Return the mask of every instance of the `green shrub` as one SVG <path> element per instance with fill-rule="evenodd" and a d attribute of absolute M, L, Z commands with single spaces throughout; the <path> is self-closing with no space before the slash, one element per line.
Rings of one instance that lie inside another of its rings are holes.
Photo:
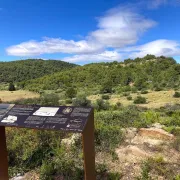
<path fill-rule="evenodd" d="M 65 102 L 67 104 L 71 104 L 72 103 L 72 99 L 66 99 Z"/>
<path fill-rule="evenodd" d="M 123 107 L 122 103 L 118 102 L 114 105 L 112 105 L 112 110 L 117 110 L 122 108 Z"/>
<path fill-rule="evenodd" d="M 176 136 L 180 136 L 180 127 L 176 127 L 172 126 L 174 127 L 172 128 L 170 133 L 174 134 Z"/>
<path fill-rule="evenodd" d="M 15 91 L 16 90 L 14 84 L 12 83 L 10 83 L 8 89 L 10 91 Z"/>
<path fill-rule="evenodd" d="M 145 121 L 147 125 L 153 124 L 153 123 L 161 121 L 160 120 L 160 113 L 156 112 L 152 110 L 149 110 L 145 112 L 142 112 L 140 116 L 141 116 L 141 118 Z"/>
<path fill-rule="evenodd" d="M 143 90 L 142 89 L 141 94 L 148 94 L 148 91 L 147 90 Z"/>
<path fill-rule="evenodd" d="M 155 86 L 154 89 L 154 91 L 162 91 L 163 89 L 159 86 Z"/>
<path fill-rule="evenodd" d="M 137 93 L 137 91 L 138 91 L 136 87 L 133 86 L 131 89 L 132 94 L 133 93 Z"/>
<path fill-rule="evenodd" d="M 123 134 L 119 127 L 120 126 L 107 125 L 103 123 L 96 123 L 95 134 L 95 141 L 97 150 L 101 151 L 105 151 L 108 152 L 113 149 L 117 147 L 123 140 Z"/>
<path fill-rule="evenodd" d="M 112 80 L 106 80 L 102 85 L 100 92 L 103 93 L 112 93 L 113 91 L 112 87 L 113 89 Z"/>
<path fill-rule="evenodd" d="M 180 151 L 180 136 L 178 136 L 174 141 L 172 144 L 173 148 L 177 150 L 178 151 Z"/>
<path fill-rule="evenodd" d="M 122 107 L 116 111 L 110 111 L 112 110 L 106 111 L 102 111 L 95 113 L 95 118 L 98 124 L 102 122 L 106 124 L 108 126 L 117 126 L 121 128 L 132 127 L 147 127 L 146 121 L 140 116 L 140 112 L 136 106 L 129 106 L 127 107 Z"/>
<path fill-rule="evenodd" d="M 143 180 L 148 180 L 153 179 L 150 176 L 150 172 L 154 172 L 152 173 L 157 176 L 162 176 L 166 179 L 173 179 L 174 175 L 175 175 L 173 171 L 173 169 L 171 169 L 169 165 L 164 161 L 163 157 L 159 156 L 160 157 L 148 158 L 143 164 L 142 169 L 141 176 L 136 179 Z"/>
<path fill-rule="evenodd" d="M 173 97 L 178 98 L 180 98 L 180 92 L 178 92 L 176 91 L 173 96 Z"/>
<path fill-rule="evenodd" d="M 75 97 L 77 93 L 77 91 L 72 87 L 71 87 L 67 89 L 65 93 L 67 98 L 71 98 L 71 99 Z"/>
<path fill-rule="evenodd" d="M 146 102 L 146 98 L 145 98 L 141 96 L 136 96 L 138 97 L 134 100 L 134 104 L 145 104 Z"/>
<path fill-rule="evenodd" d="M 59 96 L 57 94 L 53 93 L 49 94 L 44 94 L 41 98 L 41 103 L 40 101 L 41 105 L 58 106 L 59 104 Z"/>
<path fill-rule="evenodd" d="M 121 88 L 122 92 L 127 92 L 131 91 L 131 87 L 129 86 L 125 86 Z"/>
<path fill-rule="evenodd" d="M 74 99 L 72 101 L 73 106 L 82 106 L 86 107 L 91 106 L 91 101 L 87 99 L 85 95 L 84 94 L 80 94 L 82 95 L 79 95 Z"/>
<path fill-rule="evenodd" d="M 132 100 L 132 96 L 127 96 L 127 100 Z"/>
<path fill-rule="evenodd" d="M 102 99 L 97 99 L 95 104 L 94 107 L 97 111 L 103 110 L 107 110 L 111 107 L 110 106 L 109 102 L 105 101 Z"/>
<path fill-rule="evenodd" d="M 180 173 L 178 176 L 177 174 L 174 178 L 174 180 L 180 180 Z"/>
<path fill-rule="evenodd" d="M 111 99 L 110 98 L 110 96 L 108 95 L 102 95 L 102 99 L 107 100 Z"/>
<path fill-rule="evenodd" d="M 40 179 L 43 180 L 53 180 L 53 175 L 55 172 L 55 170 L 53 162 L 45 161 L 43 161 L 43 162 L 40 169 Z"/>
<path fill-rule="evenodd" d="M 123 96 L 130 96 L 130 93 L 129 92 L 125 92 L 124 91 Z"/>

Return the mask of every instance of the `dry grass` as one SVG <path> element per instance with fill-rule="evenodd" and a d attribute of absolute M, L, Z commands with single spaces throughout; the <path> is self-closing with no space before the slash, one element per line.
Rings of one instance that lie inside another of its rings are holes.
<path fill-rule="evenodd" d="M 146 104 L 138 105 L 141 106 L 149 108 L 158 108 L 163 106 L 167 104 L 174 104 L 179 103 L 180 105 L 180 98 L 175 98 L 173 97 L 174 93 L 174 90 L 171 90 L 167 91 L 149 91 L 149 93 L 147 94 L 140 94 L 142 96 L 146 98 L 148 103 Z M 125 106 L 133 104 L 133 101 L 137 96 L 138 94 L 136 93 L 131 93 L 133 100 L 130 100 L 132 101 L 127 100 L 127 97 L 120 95 L 111 95 L 110 101 L 109 99 L 110 104 L 116 104 L 118 102 L 122 103 Z M 97 99 L 102 97 L 99 95 L 92 95 L 87 98 L 91 100 L 91 101 L 95 101 Z"/>
<path fill-rule="evenodd" d="M 19 99 L 23 99 L 21 98 L 25 99 L 30 98 L 34 98 L 39 97 L 39 94 L 33 92 L 20 90 L 18 91 L 0 91 L 0 99 L 4 102 L 9 101 L 13 101 Z"/>

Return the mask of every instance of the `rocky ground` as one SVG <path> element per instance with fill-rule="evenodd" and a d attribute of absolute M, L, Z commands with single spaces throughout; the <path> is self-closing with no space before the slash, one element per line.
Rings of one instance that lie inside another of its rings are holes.
<path fill-rule="evenodd" d="M 124 143 L 119 146 L 115 151 L 118 157 L 113 160 L 111 155 L 107 153 L 98 153 L 96 156 L 96 163 L 105 163 L 111 171 L 116 172 L 121 172 L 122 176 L 122 180 L 129 180 L 134 179 L 140 175 L 142 171 L 142 162 L 148 159 L 148 158 L 161 157 L 166 164 L 170 166 L 170 169 L 174 169 L 172 170 L 175 171 L 175 174 L 180 174 L 180 152 L 174 149 L 172 145 L 173 141 L 177 138 L 163 130 L 163 126 L 159 124 L 155 124 L 148 128 L 140 128 L 142 129 L 131 128 L 123 129 L 124 135 L 125 133 L 125 138 Z M 21 176 L 13 178 L 12 180 L 37 180 L 38 177 L 35 173 L 31 172 L 22 177 Z M 64 144 L 71 145 L 77 137 L 73 135 L 71 138 L 62 140 Z M 163 176 L 152 173 L 151 175 L 153 179 L 164 180 L 168 178 Z"/>
<path fill-rule="evenodd" d="M 125 136 L 125 142 L 116 149 L 116 152 L 118 156 L 118 160 L 113 162 L 111 157 L 106 154 L 97 154 L 97 158 L 99 162 L 108 164 L 108 165 L 112 171 L 117 171 L 122 173 L 122 180 L 127 180 L 134 179 L 140 175 L 142 170 L 141 165 L 142 167 L 142 162 L 149 158 L 160 157 L 168 164 L 173 166 L 173 168 L 176 172 L 176 174 L 180 174 L 180 152 L 176 150 L 172 147 L 172 144 L 175 139 L 173 135 L 168 133 L 162 129 L 163 127 L 159 124 L 155 124 L 149 128 L 142 128 L 138 130 L 135 128 L 131 128 L 123 129 Z M 152 177 L 154 176 L 154 179 L 165 179 L 167 178 L 153 174 Z"/>

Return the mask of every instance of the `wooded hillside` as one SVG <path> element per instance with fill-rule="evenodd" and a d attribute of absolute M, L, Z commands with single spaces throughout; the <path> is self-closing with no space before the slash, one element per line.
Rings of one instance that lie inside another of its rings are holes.
<path fill-rule="evenodd" d="M 59 72 L 36 79 L 19 83 L 19 87 L 34 91 L 47 90 L 52 90 L 61 89 L 73 86 L 76 87 L 89 88 L 87 89 L 96 87 L 98 88 L 103 86 L 112 88 L 123 87 L 128 87 L 133 86 L 139 90 L 146 89 L 153 89 L 153 88 L 157 90 L 163 88 L 180 88 L 180 65 L 172 58 L 167 58 L 163 56 L 157 57 L 150 55 L 148 55 L 143 58 L 137 58 L 133 60 L 129 59 L 122 62 L 99 63 L 95 63 L 82 66 L 79 66 L 67 71 Z"/>
<path fill-rule="evenodd" d="M 51 60 L 33 59 L 26 59 L 28 60 L 23 60 L 8 62 L 0 62 L 0 82 L 18 82 L 22 81 L 36 78 L 41 77 L 45 75 L 49 74 L 63 70 L 72 68 L 73 67 L 77 66 L 77 65 L 61 61 L 57 60 Z"/>

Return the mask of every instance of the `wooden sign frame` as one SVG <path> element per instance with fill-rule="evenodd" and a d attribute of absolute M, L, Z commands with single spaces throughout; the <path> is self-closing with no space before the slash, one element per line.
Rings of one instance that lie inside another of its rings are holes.
<path fill-rule="evenodd" d="M 94 136 L 94 112 L 92 108 L 91 107 L 91 111 L 89 113 L 88 117 L 85 119 L 83 128 L 80 130 L 79 131 L 69 130 L 71 132 L 81 133 L 82 137 L 83 150 L 84 160 L 84 166 L 85 176 L 85 180 L 94 180 L 96 179 L 95 166 L 95 155 Z M 0 178 L 2 180 L 7 180 L 9 179 L 8 174 L 8 153 L 6 143 L 6 135 L 5 128 L 8 127 L 18 127 L 20 126 L 15 126 L 14 126 L 10 124 L 4 124 L 0 122 Z M 26 127 L 21 126 L 19 127 L 21 128 L 29 128 L 42 130 L 43 128 Z M 9 115 L 7 114 L 9 113 L 10 115 L 11 110 L 8 110 L 8 111 L 4 117 Z M 1 115 L 0 117 L 0 121 L 2 120 Z M 67 106 L 63 106 L 64 109 Z M 63 131 L 63 129 L 59 129 L 62 131 Z M 68 131 L 66 128 L 65 131 Z M 49 128 L 44 128 L 47 129 Z M 48 129 L 51 130 L 53 129 Z"/>

